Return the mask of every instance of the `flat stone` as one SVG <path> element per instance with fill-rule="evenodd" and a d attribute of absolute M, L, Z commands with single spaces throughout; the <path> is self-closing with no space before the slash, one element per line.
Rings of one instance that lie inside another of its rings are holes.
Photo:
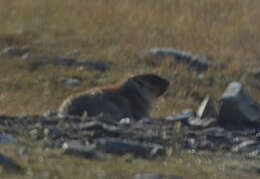
<path fill-rule="evenodd" d="M 106 152 L 115 154 L 122 155 L 127 153 L 131 153 L 138 156 L 145 157 L 151 157 L 157 155 L 164 155 L 165 153 L 165 148 L 162 146 L 158 144 L 148 143 L 142 143 L 137 141 L 129 140 L 124 140 L 116 138 L 101 138 L 96 141 L 97 148 Z"/>
<path fill-rule="evenodd" d="M 64 143 L 63 143 L 62 147 L 64 151 L 65 154 L 76 155 L 83 156 L 81 157 L 89 158 L 102 159 L 104 156 L 103 157 L 99 151 L 98 152 L 95 145 L 84 145 L 82 144 L 78 141 L 69 141 Z"/>
<path fill-rule="evenodd" d="M 189 64 L 190 66 L 194 68 L 198 71 L 201 72 L 205 71 L 210 67 L 214 67 L 215 65 L 206 58 L 202 56 L 188 52 L 174 49 L 170 48 L 153 48 L 144 52 L 144 54 L 148 54 L 160 56 L 170 56 L 174 57 L 177 62 L 181 62 Z"/>
<path fill-rule="evenodd" d="M 104 123 L 97 121 L 92 121 L 88 122 L 83 122 L 78 125 L 78 128 L 81 130 L 105 130 L 113 132 L 117 130 L 117 127 L 116 127 L 112 125 L 108 125 Z"/>
<path fill-rule="evenodd" d="M 248 140 L 244 141 L 232 148 L 232 151 L 235 152 L 251 152 L 256 150 L 260 148 L 260 142 L 253 140 Z"/>
<path fill-rule="evenodd" d="M 201 119 L 201 118 L 196 117 L 194 118 L 189 118 L 187 121 L 188 124 L 193 127 L 205 128 L 213 126 L 217 123 L 217 120 L 214 118 L 205 118 Z"/>
<path fill-rule="evenodd" d="M 168 122 L 172 121 L 174 122 L 175 121 L 185 121 L 194 116 L 194 114 L 193 110 L 189 109 L 184 110 L 182 113 L 172 116 L 166 117 L 166 121 L 170 121 Z"/>
<path fill-rule="evenodd" d="M 210 128 L 204 129 L 200 131 L 201 136 L 202 135 L 206 135 L 214 137 L 224 137 L 228 135 L 227 133 L 229 132 L 224 129 L 219 127 L 212 127 Z"/>

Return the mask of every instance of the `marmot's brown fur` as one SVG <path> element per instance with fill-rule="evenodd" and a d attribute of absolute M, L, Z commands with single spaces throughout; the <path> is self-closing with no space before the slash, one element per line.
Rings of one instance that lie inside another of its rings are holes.
<path fill-rule="evenodd" d="M 64 115 L 72 115 L 81 116 L 86 111 L 88 116 L 95 116 L 102 113 L 111 117 L 116 120 L 120 120 L 121 118 L 128 117 L 136 119 L 140 119 L 145 117 L 149 117 L 149 113 L 151 109 L 153 100 L 157 97 L 161 96 L 167 89 L 170 83 L 165 79 L 153 74 L 143 74 L 141 75 L 133 76 L 116 84 L 110 86 L 98 87 L 91 89 L 69 97 L 62 103 L 59 109 L 59 114 Z"/>

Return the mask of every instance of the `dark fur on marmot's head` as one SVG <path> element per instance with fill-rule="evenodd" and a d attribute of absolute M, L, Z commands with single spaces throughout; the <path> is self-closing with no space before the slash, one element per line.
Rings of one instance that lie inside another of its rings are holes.
<path fill-rule="evenodd" d="M 169 84 L 170 84 L 168 80 L 165 79 L 160 77 L 160 76 L 153 74 L 140 74 L 142 75 L 138 75 L 131 78 L 131 80 L 135 81 L 140 87 L 143 87 L 149 90 L 154 96 L 154 97 L 158 97 L 162 95 L 168 88 Z"/>

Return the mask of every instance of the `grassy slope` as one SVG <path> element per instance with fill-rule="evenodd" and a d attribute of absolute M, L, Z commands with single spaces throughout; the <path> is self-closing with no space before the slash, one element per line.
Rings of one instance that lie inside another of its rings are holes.
<path fill-rule="evenodd" d="M 68 52 L 74 49 L 81 50 L 80 59 L 105 59 L 113 64 L 111 72 L 103 74 L 95 71 L 79 71 L 75 68 L 69 68 L 51 65 L 41 66 L 34 71 L 34 62 L 26 63 L 17 58 L 12 58 L 4 56 L 0 57 L 1 62 L 0 69 L 0 113 L 18 115 L 26 113 L 35 114 L 40 113 L 50 108 L 56 108 L 65 96 L 92 86 L 101 85 L 113 82 L 125 75 L 135 73 L 152 72 L 163 76 L 171 81 L 171 86 L 166 96 L 158 100 L 153 112 L 154 116 L 168 115 L 174 112 L 178 112 L 188 107 L 196 108 L 199 102 L 196 96 L 202 97 L 208 94 L 216 99 L 220 96 L 228 83 L 233 80 L 242 81 L 253 96 L 259 100 L 260 94 L 256 86 L 257 82 L 252 79 L 249 72 L 254 66 L 260 66 L 259 58 L 260 54 L 260 23 L 258 19 L 260 15 L 260 2 L 256 0 L 199 0 L 195 1 L 189 0 L 126 0 L 120 1 L 112 0 L 80 1 L 68 0 L 64 1 L 60 0 L 45 1 L 21 0 L 15 2 L 7 0 L 0 0 L 0 49 L 14 45 L 31 45 L 31 56 L 50 55 L 64 56 Z M 147 63 L 145 59 L 139 58 L 137 54 L 141 51 L 153 47 L 171 47 L 189 51 L 211 57 L 214 62 L 224 65 L 221 69 L 211 70 L 205 74 L 203 79 L 199 79 L 195 72 L 190 72 L 186 65 L 178 65 L 168 61 L 155 65 Z M 56 83 L 55 79 L 61 76 L 78 76 L 84 79 L 83 86 L 72 88 L 67 88 Z M 198 173 L 203 175 L 203 171 Z"/>

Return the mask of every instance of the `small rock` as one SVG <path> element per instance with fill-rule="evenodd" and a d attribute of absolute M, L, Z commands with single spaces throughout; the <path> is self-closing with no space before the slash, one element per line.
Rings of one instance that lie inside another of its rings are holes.
<path fill-rule="evenodd" d="M 58 115 L 58 112 L 55 110 L 47 110 L 47 111 L 43 113 L 43 116 L 47 118 L 48 117 L 53 117 Z"/>
<path fill-rule="evenodd" d="M 241 83 L 237 82 L 234 82 L 230 83 L 222 96 L 220 100 L 221 106 L 219 114 L 219 119 L 222 125 L 231 124 L 231 126 L 236 127 L 240 127 L 244 126 L 240 123 L 251 123 L 249 122 L 259 123 L 260 121 L 260 105 L 250 96 L 248 94 L 243 88 Z"/>
<path fill-rule="evenodd" d="M 260 142 L 259 142 L 252 140 L 247 140 L 245 141 L 244 141 L 238 145 L 237 145 L 234 147 L 232 149 L 233 152 L 251 152 L 256 150 L 260 148 Z"/>
<path fill-rule="evenodd" d="M 214 118 L 204 118 L 202 119 L 197 117 L 195 118 L 189 118 L 187 121 L 187 122 L 190 126 L 195 127 L 205 128 L 214 126 L 217 122 L 218 121 Z"/>
<path fill-rule="evenodd" d="M 230 143 L 234 143 L 234 137 L 232 132 L 230 131 L 224 130 L 223 128 L 217 127 L 213 127 L 205 129 L 204 129 L 200 131 L 199 130 L 199 135 L 202 136 L 207 136 L 214 139 L 221 139 L 225 141 Z"/>
<path fill-rule="evenodd" d="M 27 46 L 23 46 L 25 47 L 10 47 L 3 49 L 1 53 L 0 54 L 6 54 L 12 56 L 18 56 L 20 57 L 28 53 L 29 51 L 29 47 Z"/>
<path fill-rule="evenodd" d="M 186 141 L 186 147 L 188 147 L 190 149 L 195 149 L 196 150 L 198 148 L 199 144 L 196 140 L 195 138 L 188 138 Z"/>
<path fill-rule="evenodd" d="M 32 138 L 33 139 L 38 140 L 42 138 L 42 135 L 39 129 L 32 129 L 29 133 Z"/>
<path fill-rule="evenodd" d="M 79 86 L 81 83 L 81 79 L 77 78 L 75 78 L 71 77 L 71 78 L 66 77 L 62 77 L 57 79 L 58 82 L 68 86 Z"/>
<path fill-rule="evenodd" d="M 122 119 L 121 119 L 119 123 L 122 125 L 130 125 L 134 123 L 134 121 L 132 119 L 128 118 L 124 118 Z"/>
<path fill-rule="evenodd" d="M 27 60 L 29 57 L 30 56 L 29 53 L 25 53 L 25 54 L 21 56 L 22 61 L 23 60 Z"/>
<path fill-rule="evenodd" d="M 122 155 L 127 153 L 131 153 L 138 156 L 147 157 L 151 157 L 157 155 L 164 155 L 166 152 L 164 147 L 160 145 L 151 143 L 143 143 L 136 141 L 129 140 L 125 140 L 114 138 L 101 138 L 96 141 L 97 148 L 106 152 L 115 154 Z"/>
<path fill-rule="evenodd" d="M 210 97 L 207 96 L 202 102 L 200 106 L 197 111 L 197 117 L 202 118 L 217 118 L 217 114 L 216 109 L 214 105 L 212 99 L 211 101 Z"/>
<path fill-rule="evenodd" d="M 79 155 L 84 157 L 87 158 L 104 159 L 104 155 L 103 157 L 99 151 L 98 152 L 95 145 L 84 145 L 82 144 L 78 141 L 67 141 L 69 142 L 65 142 L 62 147 L 64 150 L 65 154 L 70 154 Z"/>
<path fill-rule="evenodd" d="M 92 60 L 88 60 L 84 62 L 82 62 L 82 64 L 86 64 L 88 68 L 92 68 L 102 71 L 100 72 L 105 72 L 109 70 L 110 70 L 110 65 L 102 61 Z"/>
<path fill-rule="evenodd" d="M 117 130 L 117 127 L 112 125 L 110 125 L 97 121 L 91 121 L 89 122 L 83 122 L 78 125 L 78 129 L 81 130 L 103 130 L 110 131 L 112 132 Z"/>
<path fill-rule="evenodd" d="M 139 120 L 138 119 L 137 124 L 143 124 L 141 125 L 146 124 L 152 124 L 153 122 L 154 121 L 150 119 L 152 118 L 143 118 Z"/>
<path fill-rule="evenodd" d="M 182 113 L 181 113 L 177 115 L 173 116 L 166 117 L 166 121 L 185 121 L 194 116 L 194 114 L 193 110 L 189 109 L 184 110 Z"/>
<path fill-rule="evenodd" d="M 225 129 L 218 127 L 214 127 L 206 129 L 200 131 L 201 134 L 206 135 L 218 137 L 223 137 L 221 136 L 226 135 L 225 130 Z"/>
<path fill-rule="evenodd" d="M 134 179 L 164 179 L 165 177 L 165 175 L 158 173 L 144 173 L 140 174 L 136 174 L 134 177 Z"/>

